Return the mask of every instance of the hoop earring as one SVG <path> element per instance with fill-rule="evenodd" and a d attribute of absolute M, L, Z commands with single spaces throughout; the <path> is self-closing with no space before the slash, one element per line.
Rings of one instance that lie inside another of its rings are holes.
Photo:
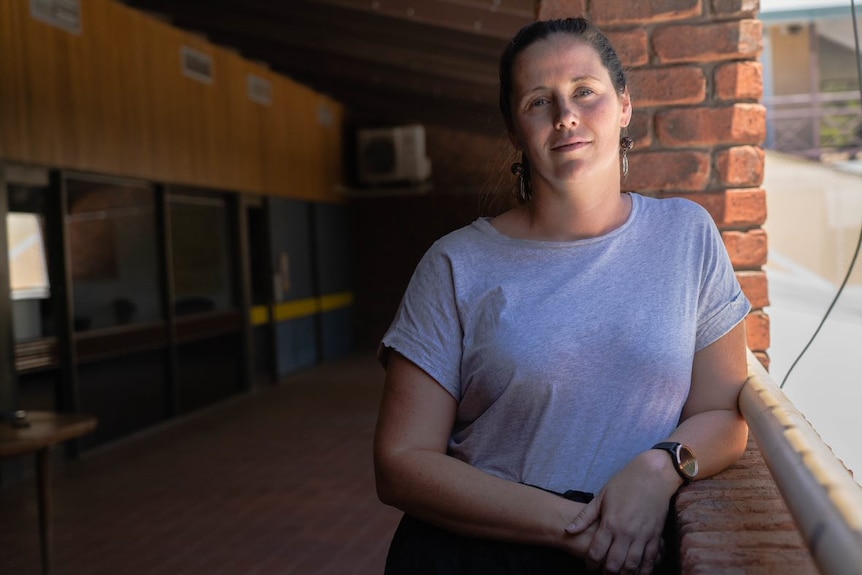
<path fill-rule="evenodd" d="M 520 162 L 516 162 L 511 165 L 511 172 L 518 176 L 519 182 L 519 186 L 518 199 L 523 203 L 527 201 L 526 187 L 525 182 L 525 172 L 524 165 Z"/>
<path fill-rule="evenodd" d="M 634 140 L 632 138 L 625 136 L 620 139 L 620 147 L 622 151 L 622 171 L 623 177 L 627 176 L 629 170 L 629 166 L 627 154 L 629 150 L 633 148 L 634 144 Z"/>

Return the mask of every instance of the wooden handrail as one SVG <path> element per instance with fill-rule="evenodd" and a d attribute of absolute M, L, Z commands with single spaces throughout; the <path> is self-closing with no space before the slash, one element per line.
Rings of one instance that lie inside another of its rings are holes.
<path fill-rule="evenodd" d="M 740 407 L 765 462 L 818 568 L 826 575 L 859 575 L 862 571 L 862 486 L 855 482 L 852 475 L 775 383 L 754 355 L 749 351 L 748 358 L 749 376 L 740 396 Z"/>

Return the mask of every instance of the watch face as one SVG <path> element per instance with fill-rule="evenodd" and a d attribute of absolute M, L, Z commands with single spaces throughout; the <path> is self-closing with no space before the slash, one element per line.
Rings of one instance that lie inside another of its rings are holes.
<path fill-rule="evenodd" d="M 684 475 L 690 478 L 694 478 L 697 474 L 698 470 L 698 462 L 691 450 L 684 445 L 680 445 L 677 452 L 680 468 Z"/>

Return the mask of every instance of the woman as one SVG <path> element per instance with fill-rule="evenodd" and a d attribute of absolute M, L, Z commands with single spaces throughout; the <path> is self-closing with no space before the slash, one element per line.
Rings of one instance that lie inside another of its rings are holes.
<path fill-rule="evenodd" d="M 419 263 L 379 354 L 388 371 L 375 441 L 376 483 L 381 500 L 406 512 L 389 551 L 388 573 L 570 573 L 598 570 L 608 573 L 652 573 L 661 556 L 663 529 L 671 499 L 684 482 L 716 473 L 734 462 L 744 451 L 748 431 L 736 404 L 746 376 L 744 318 L 751 307 L 739 288 L 717 229 L 705 211 L 686 199 L 656 200 L 621 192 L 621 161 L 632 142 L 621 135 L 631 119 L 632 105 L 620 61 L 605 37 L 583 18 L 533 23 L 520 31 L 501 56 L 500 104 L 511 142 L 523 157 L 512 169 L 520 176 L 519 205 L 494 219 L 484 218 L 437 241 Z"/>

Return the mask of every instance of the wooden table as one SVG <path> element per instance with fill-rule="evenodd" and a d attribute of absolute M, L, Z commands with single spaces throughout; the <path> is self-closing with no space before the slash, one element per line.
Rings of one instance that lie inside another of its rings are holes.
<path fill-rule="evenodd" d="M 35 454 L 39 517 L 42 569 L 45 574 L 51 573 L 51 553 L 52 541 L 51 518 L 50 471 L 49 451 L 52 446 L 80 437 L 92 431 L 97 426 L 97 419 L 91 416 L 59 413 L 44 411 L 30 411 L 26 413 L 27 427 L 14 427 L 8 422 L 0 420 L 0 459 L 32 453 Z"/>

